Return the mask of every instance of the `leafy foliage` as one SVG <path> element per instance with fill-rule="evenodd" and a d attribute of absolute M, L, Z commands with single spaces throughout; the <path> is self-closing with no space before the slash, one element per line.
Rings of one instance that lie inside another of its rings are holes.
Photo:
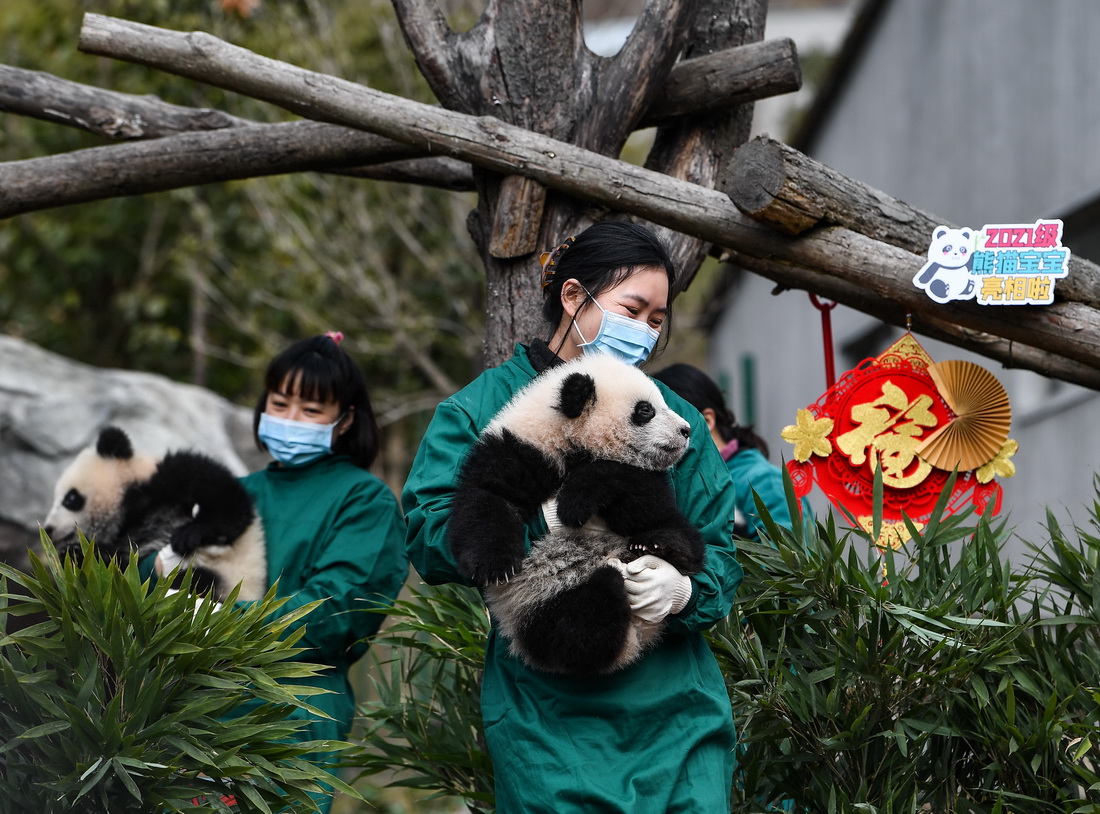
<path fill-rule="evenodd" d="M 791 531 L 777 526 L 758 502 L 771 541 L 739 543 L 746 576 L 732 617 L 707 634 L 728 683 L 742 745 L 734 791 L 734 811 L 982 813 L 1097 810 L 1100 798 L 1096 751 L 1100 718 L 1100 500 L 1092 506 L 1091 526 L 1068 536 L 1050 517 L 1050 540 L 1034 545 L 1032 562 L 1013 565 L 1000 556 L 1009 533 L 1003 521 L 965 514 L 943 517 L 943 502 L 902 551 L 879 553 L 865 533 L 839 530 L 831 516 L 821 523 L 796 521 Z M 386 640 L 395 650 L 373 670 L 379 700 L 360 706 L 368 735 L 350 760 L 372 776 L 395 771 L 396 783 L 463 797 L 477 811 L 492 811 L 491 766 L 485 752 L 477 694 L 487 623 L 479 597 L 468 588 L 420 589 L 394 607 Z"/>
<path fill-rule="evenodd" d="M 0 621 L 8 632 L 0 642 L 0 812 L 71 812 L 228 811 L 219 796 L 234 795 L 242 812 L 268 812 L 288 803 L 293 811 L 316 811 L 311 794 L 322 791 L 322 783 L 353 793 L 342 781 L 300 758 L 308 752 L 338 752 L 340 743 L 287 741 L 305 722 L 287 717 L 296 709 L 316 710 L 302 700 L 323 690 L 293 683 L 316 674 L 317 666 L 292 661 L 301 629 L 283 636 L 294 621 L 309 612 L 316 603 L 266 622 L 282 603 L 271 590 L 263 600 L 237 608 L 228 602 L 221 608 L 184 591 L 171 592 L 165 579 L 151 587 L 140 580 L 137 565 L 104 564 L 84 540 L 81 563 L 60 556 L 43 534 L 43 558 L 32 555 L 30 574 L 0 564 Z M 200 794 L 206 798 L 202 807 L 191 803 Z"/>
<path fill-rule="evenodd" d="M 483 738 L 480 705 L 480 682 L 489 623 L 480 597 L 476 590 L 456 585 L 411 589 L 407 599 L 399 599 L 387 612 L 392 621 L 374 641 L 371 679 L 376 699 L 360 704 L 358 712 L 366 727 L 360 748 L 349 752 L 346 761 L 361 769 L 361 777 L 395 772 L 391 785 L 436 791 L 435 796 L 460 796 L 472 812 L 493 811 L 493 772 Z"/>
<path fill-rule="evenodd" d="M 1100 619 L 1095 609 L 1098 538 L 1081 530 L 1075 546 L 1051 523 L 1051 542 L 1034 547 L 1035 562 L 1014 568 L 1000 557 L 1007 529 L 990 518 L 943 517 L 941 509 L 901 552 L 880 555 L 863 533 L 838 534 L 831 520 L 813 533 L 798 523 L 789 531 L 768 523 L 773 545 L 743 543 L 740 550 L 746 578 L 733 616 L 712 633 L 712 644 L 727 678 L 743 741 L 735 811 L 757 811 L 762 804 L 808 812 L 903 812 L 1092 811 L 1100 800 L 1094 754 L 1100 702 L 1096 687 L 1100 654 Z"/>
<path fill-rule="evenodd" d="M 343 330 L 349 350 L 370 374 L 369 383 L 383 425 L 429 409 L 472 377 L 484 321 L 482 268 L 464 222 L 473 201 L 467 196 L 429 188 L 310 173 L 299 173 L 98 202 L 17 216 L 0 236 L 0 330 L 94 365 L 146 370 L 207 386 L 230 399 L 253 399 L 266 361 L 293 340 L 328 330 Z M 160 0 L 7 0 L 0 18 L 0 45 L 9 64 L 112 90 L 155 95 L 171 103 L 216 109 L 263 122 L 292 118 L 274 106 L 144 67 L 83 55 L 75 48 L 83 12 L 90 11 L 180 30 L 202 30 L 262 54 L 427 102 L 432 97 L 405 47 L 389 0 L 354 3 L 273 2 L 171 3 Z M 100 145 L 106 140 L 74 129 L 11 115 L 0 117 L 0 160 L 18 160 Z"/>

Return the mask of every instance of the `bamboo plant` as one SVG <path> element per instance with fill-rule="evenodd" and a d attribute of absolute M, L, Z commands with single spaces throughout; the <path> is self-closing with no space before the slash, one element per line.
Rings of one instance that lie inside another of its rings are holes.
<path fill-rule="evenodd" d="M 0 812 L 116 814 L 187 811 L 231 811 L 226 803 L 235 800 L 237 812 L 315 811 L 322 784 L 356 794 L 341 780 L 301 758 L 307 752 L 335 752 L 343 747 L 330 742 L 288 743 L 303 721 L 287 717 L 295 710 L 314 709 L 304 699 L 321 691 L 298 683 L 316 673 L 317 667 L 293 661 L 300 632 L 286 632 L 312 605 L 268 620 L 282 603 L 271 590 L 263 600 L 234 607 L 232 594 L 222 607 L 182 590 L 172 592 L 166 579 L 152 585 L 141 580 L 136 563 L 125 566 L 102 561 L 82 538 L 82 557 L 61 557 L 43 534 L 43 556 L 32 555 L 29 574 L 0 563 L 0 717 Z"/>
<path fill-rule="evenodd" d="M 908 527 L 912 538 L 898 551 L 875 548 L 880 514 L 871 532 L 839 527 L 835 517 L 796 519 L 793 529 L 779 528 L 757 502 L 768 531 L 764 542 L 738 541 L 745 577 L 731 616 L 707 635 L 727 681 L 741 744 L 732 794 L 734 811 L 863 812 L 870 814 L 1045 812 L 1094 812 L 1100 805 L 1100 765 L 1095 754 L 1100 738 L 1100 501 L 1092 506 L 1089 527 L 1064 532 L 1051 516 L 1048 539 L 1032 545 L 1029 561 L 1010 563 L 1002 554 L 1011 532 L 1005 521 L 966 512 L 946 516 L 944 496 L 925 528 Z M 491 764 L 485 750 L 477 698 L 487 620 L 477 592 L 453 586 L 419 589 L 390 610 L 389 653 L 381 653 L 374 673 L 377 699 L 359 707 L 367 735 L 352 759 L 368 775 L 465 800 L 473 812 L 493 811 Z M 792 517 L 799 517 L 792 490 L 787 483 Z"/>

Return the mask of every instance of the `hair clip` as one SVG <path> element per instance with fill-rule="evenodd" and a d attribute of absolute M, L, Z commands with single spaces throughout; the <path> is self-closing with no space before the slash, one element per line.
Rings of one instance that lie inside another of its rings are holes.
<path fill-rule="evenodd" d="M 570 236 L 560 245 L 552 251 L 543 252 L 540 256 L 540 264 L 542 268 L 542 288 L 547 287 L 552 281 L 556 270 L 555 266 L 560 259 L 561 254 L 575 241 L 575 236 Z"/>
<path fill-rule="evenodd" d="M 324 334 L 335 342 L 339 346 L 344 338 L 344 334 L 339 331 L 328 331 Z"/>

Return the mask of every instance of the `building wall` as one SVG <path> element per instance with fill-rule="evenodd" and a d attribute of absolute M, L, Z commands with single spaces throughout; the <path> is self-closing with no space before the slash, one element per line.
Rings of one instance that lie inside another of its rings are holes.
<path fill-rule="evenodd" d="M 826 164 L 953 223 L 970 226 L 1063 216 L 1100 191 L 1100 151 L 1094 146 L 1100 127 L 1100 91 L 1093 87 L 1100 70 L 1100 51 L 1092 41 L 1100 27 L 1100 3 L 1086 0 L 893 0 L 811 146 L 811 155 Z M 1021 538 L 1039 542 L 1046 507 L 1085 526 L 1095 497 L 1093 477 L 1100 468 L 1100 394 L 1023 371 L 1004 369 L 999 363 L 920 336 L 920 324 L 912 328 L 934 360 L 967 359 L 987 367 L 1005 385 L 1014 409 L 1011 436 L 1019 442 L 1016 477 L 1002 480 L 1005 510 Z M 778 435 L 799 409 L 816 400 L 825 389 L 820 316 L 804 292 L 789 291 L 773 297 L 771 282 L 747 273 L 712 337 L 711 372 L 731 385 L 730 394 L 738 413 L 755 412 L 757 428 L 771 446 L 773 462 L 792 450 Z M 841 358 L 842 347 L 861 338 L 879 342 L 873 356 L 900 334 L 864 315 L 839 305 L 832 313 L 838 375 L 859 360 Z M 756 410 L 745 404 L 739 377 L 744 355 L 754 359 Z M 810 496 L 819 512 L 829 508 L 822 495 Z M 1009 550 L 1022 557 L 1027 547 L 1019 540 Z"/>
<path fill-rule="evenodd" d="M 1100 4 L 1092 0 L 892 0 L 812 147 L 811 155 L 840 171 L 959 224 L 1005 222 L 1059 216 L 1100 189 L 1100 151 L 1095 148 L 1100 109 L 1095 77 L 1100 76 L 1100 54 L 1095 37 L 1100 28 Z"/>

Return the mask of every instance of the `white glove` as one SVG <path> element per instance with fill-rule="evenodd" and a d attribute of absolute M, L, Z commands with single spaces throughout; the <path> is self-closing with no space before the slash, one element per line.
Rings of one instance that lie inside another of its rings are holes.
<path fill-rule="evenodd" d="M 549 532 L 552 533 L 561 529 L 563 525 L 558 517 L 557 510 L 557 502 L 556 497 L 553 497 L 542 504 L 542 513 Z"/>
<path fill-rule="evenodd" d="M 165 576 L 182 563 L 182 559 L 175 552 L 170 545 L 165 545 L 157 553 L 154 563 L 154 569 L 157 576 L 161 578 Z"/>
<path fill-rule="evenodd" d="M 566 528 L 558 517 L 557 502 L 557 497 L 552 497 L 542 504 L 542 514 L 545 522 L 550 533 Z M 601 517 L 594 515 L 584 524 L 583 528 L 592 531 L 609 531 L 608 527 Z"/>
<path fill-rule="evenodd" d="M 618 569 L 624 578 L 627 595 L 633 614 L 647 623 L 654 624 L 661 622 L 669 615 L 682 611 L 690 599 L 692 592 L 691 580 L 666 561 L 655 556 L 647 554 L 629 563 L 623 563 L 617 559 L 610 559 L 609 563 Z"/>
<path fill-rule="evenodd" d="M 170 545 L 165 545 L 158 553 L 154 563 L 154 568 L 157 576 L 162 578 L 182 563 L 182 559 L 174 551 Z M 202 604 L 211 603 L 214 610 L 222 608 L 222 603 L 200 596 L 196 598 L 195 610 L 196 614 Z M 166 597 L 178 593 L 178 589 L 170 588 L 166 591 Z"/>

